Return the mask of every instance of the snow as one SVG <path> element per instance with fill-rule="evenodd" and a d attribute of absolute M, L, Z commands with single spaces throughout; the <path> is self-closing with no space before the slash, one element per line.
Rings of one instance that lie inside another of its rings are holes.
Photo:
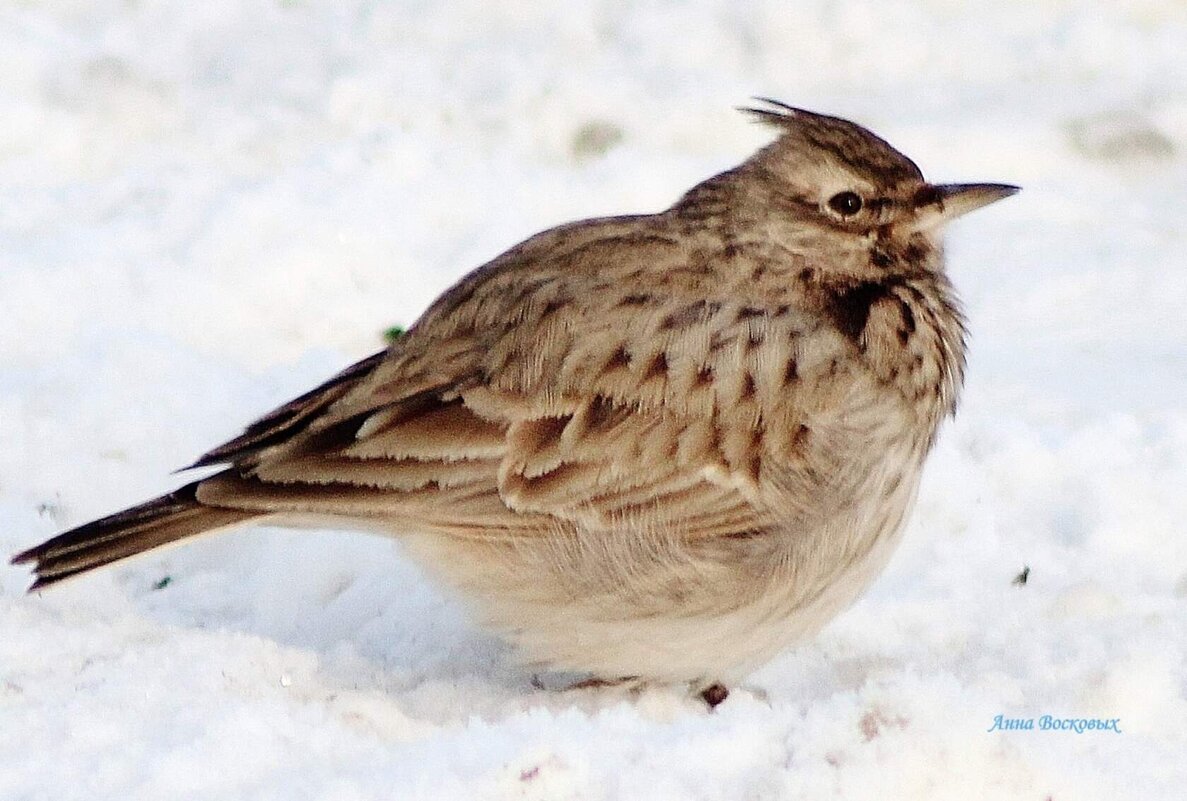
<path fill-rule="evenodd" d="M 26 570 L 0 568 L 0 799 L 353 799 L 1182 798 L 1187 754 L 1187 321 L 1187 5 L 1162 1 L 1009 0 L 971 10 L 946 0 L 533 4 L 513 0 L 434 2 L 60 2 L 0 6 L 0 553 L 12 553 L 60 530 L 174 487 L 172 471 L 269 408 L 380 346 L 383 328 L 410 321 L 458 276 L 533 232 L 568 219 L 662 208 L 694 182 L 743 158 L 767 136 L 731 109 L 759 94 L 861 120 L 918 161 L 932 179 L 1018 182 L 1026 191 L 952 227 L 950 270 L 965 299 L 973 331 L 969 380 L 958 419 L 942 433 L 902 548 L 869 594 L 815 638 L 762 670 L 712 714 L 677 690 L 545 692 L 401 555 L 398 543 L 349 533 L 258 530 L 162 551 L 36 597 L 25 596 Z M 990 731 L 994 717 L 1120 718 L 1121 732 Z"/>

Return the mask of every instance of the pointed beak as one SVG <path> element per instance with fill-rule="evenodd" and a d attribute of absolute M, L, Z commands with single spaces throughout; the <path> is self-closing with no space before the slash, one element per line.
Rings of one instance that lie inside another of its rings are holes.
<path fill-rule="evenodd" d="M 915 204 L 920 228 L 928 228 L 950 221 L 1002 199 L 1011 196 L 1020 191 L 1020 187 L 1004 184 L 959 184 L 929 185 L 916 192 Z"/>
<path fill-rule="evenodd" d="M 1012 196 L 1021 190 L 1018 186 L 1002 184 L 948 184 L 935 187 L 940 193 L 942 212 L 945 219 L 951 220 L 1005 198 Z"/>

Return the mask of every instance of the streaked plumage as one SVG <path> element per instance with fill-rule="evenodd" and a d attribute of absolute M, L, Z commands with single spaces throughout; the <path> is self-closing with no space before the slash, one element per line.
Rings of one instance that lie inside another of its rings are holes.
<path fill-rule="evenodd" d="M 932 186 L 909 159 L 854 123 L 769 103 L 753 113 L 777 129 L 778 139 L 738 167 L 701 183 L 664 213 L 578 222 L 540 233 L 475 271 L 449 290 L 394 344 L 267 416 L 195 463 L 227 468 L 163 498 L 68 532 L 15 558 L 35 563 L 39 588 L 126 556 L 207 530 L 249 523 L 343 525 L 398 535 L 429 570 L 468 600 L 479 618 L 512 640 L 532 663 L 613 679 L 626 677 L 707 684 L 736 679 L 820 626 L 854 599 L 884 564 L 901 530 L 938 425 L 954 408 L 964 369 L 964 328 L 953 290 L 943 271 L 938 229 L 948 219 L 1013 192 L 1002 185 Z"/>

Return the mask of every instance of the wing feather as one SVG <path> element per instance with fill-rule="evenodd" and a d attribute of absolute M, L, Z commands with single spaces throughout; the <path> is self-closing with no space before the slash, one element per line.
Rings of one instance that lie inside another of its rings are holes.
<path fill-rule="evenodd" d="M 583 237 L 570 258 L 554 252 L 546 262 L 531 262 L 531 243 L 456 286 L 382 357 L 372 357 L 253 425 L 243 436 L 207 454 L 199 463 L 230 459 L 237 470 L 204 483 L 200 491 L 224 506 L 261 511 L 358 516 L 468 536 L 526 536 L 559 530 L 595 532 L 655 525 L 682 536 L 744 536 L 807 508 L 827 508 L 830 497 L 842 498 L 862 465 L 838 466 L 833 453 L 862 453 L 862 443 L 881 424 L 864 401 L 874 379 L 847 357 L 853 342 L 808 309 L 747 299 L 739 288 L 696 286 L 696 292 L 660 292 L 623 296 L 600 270 L 617 252 L 611 242 L 601 246 Z M 657 241 L 648 244 L 650 258 L 674 271 L 691 269 L 684 249 Z M 526 285 L 521 272 L 529 267 L 536 272 Z"/>

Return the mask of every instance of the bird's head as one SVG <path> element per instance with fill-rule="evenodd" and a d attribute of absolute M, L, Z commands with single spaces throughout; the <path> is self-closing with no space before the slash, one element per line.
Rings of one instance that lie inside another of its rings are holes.
<path fill-rule="evenodd" d="M 1018 192 L 1017 186 L 992 183 L 933 184 L 926 181 L 915 163 L 870 131 L 847 120 L 794 108 L 771 100 L 761 100 L 764 106 L 744 109 L 764 123 L 774 126 L 781 133 L 777 140 L 757 153 L 745 166 L 748 172 L 760 175 L 768 206 L 809 237 L 848 245 L 840 249 L 870 254 L 869 269 L 897 272 L 939 268 L 940 233 L 947 222 Z"/>

